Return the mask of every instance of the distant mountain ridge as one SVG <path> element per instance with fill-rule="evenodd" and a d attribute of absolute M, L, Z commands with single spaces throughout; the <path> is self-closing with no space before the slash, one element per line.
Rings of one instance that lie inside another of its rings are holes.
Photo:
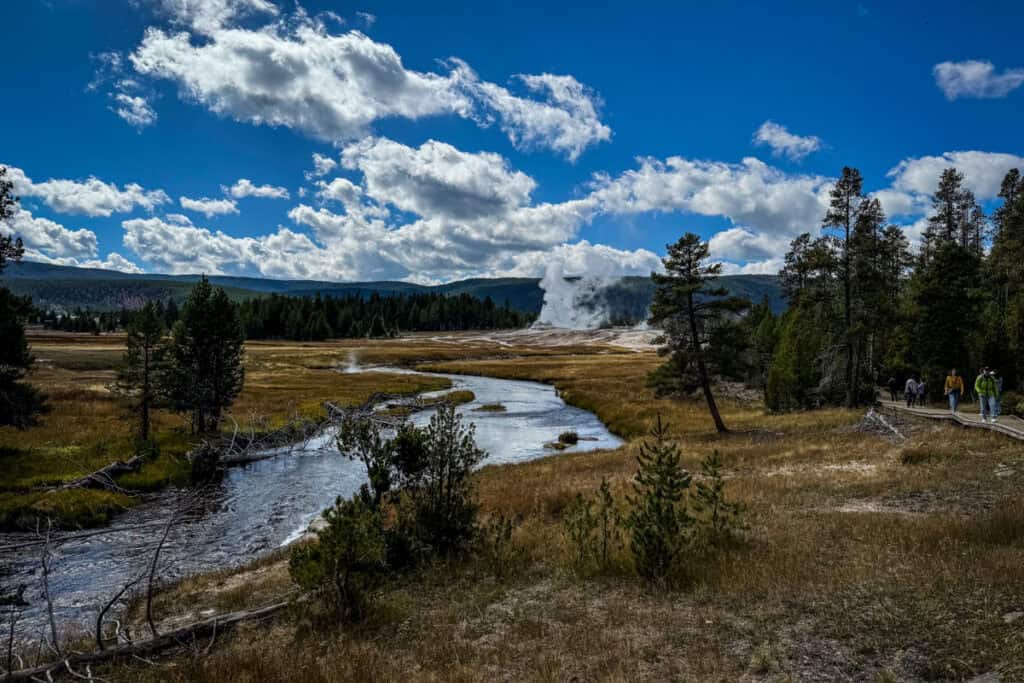
<path fill-rule="evenodd" d="M 9 264 L 0 277 L 0 283 L 19 295 L 32 297 L 37 306 L 44 308 L 110 310 L 141 307 L 146 301 L 173 298 L 180 303 L 201 275 L 135 274 L 92 268 L 83 268 L 28 262 Z M 304 280 L 281 280 L 254 277 L 211 275 L 208 280 L 223 287 L 234 300 L 264 296 L 273 293 L 292 296 L 368 296 L 375 292 L 382 295 L 421 293 L 467 294 L 482 299 L 488 296 L 499 305 L 507 301 L 511 307 L 521 311 L 536 313 L 541 310 L 544 295 L 539 278 L 476 278 L 431 286 L 397 281 L 339 282 Z M 609 298 L 617 310 L 638 319 L 648 307 L 655 286 L 648 277 L 629 276 L 619 280 L 609 288 Z M 721 282 L 731 293 L 759 301 L 766 296 L 775 312 L 784 311 L 786 304 L 776 275 L 735 275 L 722 277 Z"/>

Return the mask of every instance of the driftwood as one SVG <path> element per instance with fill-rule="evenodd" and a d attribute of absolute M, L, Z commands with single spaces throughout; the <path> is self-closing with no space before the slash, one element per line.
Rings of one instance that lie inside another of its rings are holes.
<path fill-rule="evenodd" d="M 197 638 L 219 634 L 242 622 L 267 618 L 272 616 L 283 610 L 292 603 L 285 601 L 254 610 L 235 612 L 215 617 L 170 631 L 160 636 L 107 649 L 88 653 L 72 653 L 62 659 L 28 669 L 14 671 L 1 678 L 0 681 L 26 681 L 60 674 L 80 665 L 89 665 L 160 652 L 187 644 Z"/>
<path fill-rule="evenodd" d="M 63 490 L 75 488 L 99 488 L 117 491 L 122 490 L 113 479 L 117 475 L 137 471 L 144 461 L 143 456 L 135 456 L 126 461 L 115 461 L 94 472 L 62 485 L 55 490 Z"/>

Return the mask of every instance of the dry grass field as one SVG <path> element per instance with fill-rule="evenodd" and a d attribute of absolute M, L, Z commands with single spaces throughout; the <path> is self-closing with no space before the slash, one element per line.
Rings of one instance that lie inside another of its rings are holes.
<path fill-rule="evenodd" d="M 72 528 L 100 525 L 133 501 L 129 496 L 97 490 L 49 491 L 52 486 L 81 477 L 115 460 L 127 460 L 133 453 L 133 425 L 126 415 L 123 400 L 115 392 L 116 371 L 124 352 L 124 338 L 114 335 L 33 334 L 29 339 L 38 364 L 29 379 L 46 393 L 52 408 L 39 427 L 23 431 L 0 427 L 0 527 L 33 527 L 36 515 L 49 515 L 58 526 Z M 323 403 L 328 400 L 340 406 L 361 403 L 375 393 L 411 394 L 445 388 L 451 384 L 444 379 L 386 374 L 342 375 L 337 371 L 350 352 L 336 345 L 270 344 L 250 343 L 246 351 L 246 385 L 231 413 L 241 425 L 272 429 L 295 417 L 314 421 L 324 415 Z M 188 479 L 189 469 L 183 457 L 194 445 L 182 416 L 156 410 L 153 429 L 161 454 L 137 473 L 123 475 L 117 482 L 128 490 L 150 490 Z"/>
<path fill-rule="evenodd" d="M 483 468 L 476 477 L 484 518 L 500 513 L 515 518 L 514 554 L 500 579 L 482 559 L 435 566 L 386 585 L 367 621 L 355 627 L 323 627 L 302 606 L 270 623 L 245 625 L 208 648 L 204 642 L 151 665 L 137 662 L 94 672 L 115 681 L 448 681 L 665 680 L 832 681 L 966 680 L 994 672 L 1003 681 L 1024 680 L 1024 450 L 1019 442 L 988 432 L 926 422 L 903 423 L 906 440 L 897 443 L 856 428 L 863 413 L 840 409 L 768 416 L 759 406 L 723 400 L 722 413 L 733 433 L 717 436 L 701 402 L 656 400 L 644 384 L 657 356 L 601 346 L 532 348 L 471 341 L 463 346 L 423 339 L 363 344 L 249 345 L 249 384 L 236 412 L 277 408 L 289 402 L 311 412 L 327 395 L 355 396 L 397 379 L 334 372 L 333 367 L 351 362 L 413 365 L 450 372 L 539 380 L 554 385 L 567 401 L 594 412 L 628 443 L 618 450 L 581 454 L 564 453 L 530 463 Z M 592 493 L 604 477 L 625 507 L 639 444 L 658 413 L 669 423 L 690 470 L 715 449 L 724 461 L 727 494 L 745 504 L 747 528 L 735 546 L 690 556 L 671 587 L 648 587 L 629 571 L 629 556 L 621 547 L 606 571 L 574 571 L 561 517 L 577 492 Z M 292 593 L 284 554 L 239 570 L 193 577 L 161 594 L 157 613 L 169 623 L 273 602 Z M 75 390 L 100 393 L 110 368 L 92 367 L 108 351 L 64 345 L 60 359 L 36 377 L 49 390 L 60 378 L 75 378 Z M 41 448 L 46 439 L 25 433 L 25 447 Z M 89 418 L 64 417 L 89 435 Z M 36 355 L 54 359 L 60 355 L 37 343 Z M 96 413 L 114 424 L 112 406 Z"/>

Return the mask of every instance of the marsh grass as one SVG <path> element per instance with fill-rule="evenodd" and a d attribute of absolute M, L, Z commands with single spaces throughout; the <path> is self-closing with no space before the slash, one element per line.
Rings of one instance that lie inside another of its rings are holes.
<path fill-rule="evenodd" d="M 21 431 L 8 427 L 0 429 L 0 528 L 34 528 L 36 519 L 49 514 L 60 528 L 81 528 L 105 524 L 111 516 L 134 503 L 132 498 L 100 491 L 40 491 L 83 476 L 114 461 L 131 459 L 135 449 L 134 427 L 113 387 L 124 350 L 122 335 L 64 335 L 34 334 L 29 338 L 38 363 L 28 379 L 46 393 L 52 409 L 37 428 Z M 242 427 L 277 428 L 296 418 L 314 421 L 326 417 L 325 400 L 343 407 L 362 403 L 375 393 L 412 394 L 449 388 L 448 379 L 384 373 L 344 374 L 337 372 L 350 350 L 336 346 L 249 344 L 246 357 L 247 383 L 231 413 Z M 149 491 L 189 480 L 190 468 L 184 455 L 195 445 L 181 416 L 158 410 L 153 415 L 154 434 L 161 456 L 144 464 L 139 471 L 118 476 L 118 484 L 129 491 Z M 234 428 L 229 420 L 223 429 Z"/>
<path fill-rule="evenodd" d="M 499 578 L 493 570 L 494 556 L 434 567 L 386 585 L 368 622 L 355 628 L 322 629 L 299 611 L 268 625 L 247 626 L 219 641 L 210 653 L 185 649 L 154 667 L 135 662 L 97 674 L 124 681 L 571 680 L 957 680 L 998 671 L 1004 680 L 1024 680 L 1024 629 L 1002 617 L 1024 607 L 1024 514 L 1019 493 L 1024 483 L 1024 451 L 1018 443 L 994 433 L 928 424 L 901 445 L 853 429 L 863 414 L 839 409 L 769 416 L 755 406 L 723 402 L 723 415 L 733 433 L 717 436 L 702 403 L 655 400 L 643 380 L 659 359 L 645 353 L 541 352 L 513 359 L 517 350 L 481 344 L 467 349 L 426 339 L 422 344 L 380 344 L 365 352 L 352 343 L 313 347 L 253 349 L 251 361 L 271 385 L 277 371 L 299 367 L 314 373 L 359 354 L 365 362 L 417 364 L 436 352 L 448 361 L 430 368 L 549 382 L 571 403 L 594 411 L 627 443 L 620 449 L 558 455 L 526 463 L 482 468 L 475 477 L 483 518 L 515 520 L 511 538 L 518 560 Z M 682 449 L 684 467 L 697 474 L 701 459 L 718 450 L 728 497 L 745 505 L 747 527 L 735 544 L 690 556 L 672 590 L 657 589 L 634 578 L 626 555 L 615 558 L 616 569 L 583 577 L 572 571 L 563 518 L 577 493 L 591 494 L 605 478 L 620 505 L 630 491 L 639 440 L 660 411 Z M 278 556 L 233 572 L 194 577 L 161 594 L 161 615 L 183 619 L 202 610 L 264 605 L 291 592 L 285 561 Z"/>

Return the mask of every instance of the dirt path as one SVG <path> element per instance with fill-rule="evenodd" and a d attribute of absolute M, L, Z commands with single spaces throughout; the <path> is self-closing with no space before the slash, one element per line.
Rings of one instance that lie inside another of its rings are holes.
<path fill-rule="evenodd" d="M 952 420 L 964 426 L 987 429 L 998 432 L 1019 440 L 1024 440 L 1024 420 L 1015 416 L 1004 415 L 999 417 L 997 423 L 984 423 L 976 410 L 977 406 L 973 403 L 961 404 L 961 409 L 954 415 L 946 408 L 914 407 L 909 409 L 903 402 L 882 400 L 882 405 L 887 409 L 927 418 L 943 420 Z"/>

